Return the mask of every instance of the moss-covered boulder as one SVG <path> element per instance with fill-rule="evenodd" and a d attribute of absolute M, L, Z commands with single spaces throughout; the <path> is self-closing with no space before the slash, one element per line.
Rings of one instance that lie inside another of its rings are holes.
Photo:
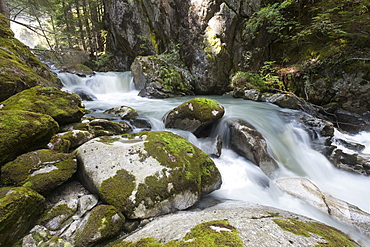
<path fill-rule="evenodd" d="M 185 139 L 170 132 L 154 131 L 110 137 L 96 138 L 80 146 L 76 151 L 81 167 L 79 175 L 84 184 L 91 192 L 99 194 L 102 200 L 116 207 L 129 218 L 147 218 L 185 209 L 195 204 L 202 195 L 219 188 L 221 184 L 221 176 L 213 161 L 203 152 Z"/>
<path fill-rule="evenodd" d="M 45 86 L 52 86 L 57 87 L 58 85 L 56 76 L 43 64 L 38 60 L 28 47 L 15 38 L 13 33 L 8 26 L 7 22 L 2 14 L 0 14 L 0 93 L 0 102 L 15 94 L 24 90 L 38 85 Z"/>
<path fill-rule="evenodd" d="M 121 122 L 115 122 L 103 119 L 93 119 L 95 120 L 91 120 L 88 124 L 88 130 L 95 136 L 109 136 L 123 134 L 127 133 L 132 131 L 132 127 L 127 123 L 123 121 Z"/>
<path fill-rule="evenodd" d="M 30 188 L 22 187 L 12 187 L 14 188 L 4 187 L 0 189 L 0 246 L 3 247 L 11 246 L 32 228 L 38 218 L 43 212 L 45 208 L 45 198 Z"/>
<path fill-rule="evenodd" d="M 125 217 L 114 206 L 108 205 L 101 205 L 97 206 L 91 211 L 90 211 L 83 222 L 77 230 L 74 237 L 74 246 L 79 247 L 92 246 L 104 240 L 106 240 L 115 236 L 118 235 L 122 228 L 125 221 Z"/>
<path fill-rule="evenodd" d="M 194 95 L 192 88 L 191 81 L 186 72 L 178 67 L 172 65 L 157 57 L 151 56 L 145 57 L 137 57 L 131 65 L 131 69 L 134 79 L 135 87 L 140 90 L 139 95 L 143 97 L 154 98 L 165 98 L 182 96 L 189 95 Z"/>
<path fill-rule="evenodd" d="M 249 202 L 235 202 L 227 201 L 202 210 L 198 208 L 156 218 L 142 228 L 131 234 L 122 238 L 107 246 L 116 247 L 147 246 L 165 247 L 184 246 L 205 246 L 220 247 L 231 246 L 235 247 L 244 246 L 338 246 L 366 246 L 359 244 L 352 240 L 349 236 L 337 229 L 302 216 L 274 208 L 253 204 Z M 348 227 L 343 230 L 349 231 Z"/>
<path fill-rule="evenodd" d="M 185 130 L 189 131 L 197 135 L 201 134 L 202 130 L 211 125 L 221 118 L 222 118 L 225 112 L 224 107 L 218 104 L 215 100 L 204 98 L 194 98 L 182 104 L 168 112 L 163 118 L 164 123 L 166 128 L 173 128 Z"/>
<path fill-rule="evenodd" d="M 57 88 L 53 87 L 45 87 L 37 86 L 30 89 L 21 92 L 13 96 L 2 102 L 2 104 L 5 106 L 1 109 L 6 110 L 20 110 L 34 112 L 48 115 L 50 116 L 61 125 L 75 122 L 79 122 L 84 114 L 84 109 L 80 98 L 78 95 L 65 92 Z"/>
<path fill-rule="evenodd" d="M 1 169 L 0 183 L 7 186 L 22 186 L 29 187 L 41 194 L 46 195 L 54 189 L 71 178 L 77 169 L 77 162 L 73 154 L 58 153 L 54 151 L 46 149 L 30 152 L 22 155 L 18 157 L 13 161 L 6 163 Z"/>
<path fill-rule="evenodd" d="M 26 152 L 40 148 L 46 147 L 51 137 L 55 134 L 59 127 L 57 123 L 50 116 L 26 111 L 10 110 L 0 110 L 0 134 L 1 132 L 0 141 L 0 165 L 1 165 L 15 158 L 19 155 Z"/>

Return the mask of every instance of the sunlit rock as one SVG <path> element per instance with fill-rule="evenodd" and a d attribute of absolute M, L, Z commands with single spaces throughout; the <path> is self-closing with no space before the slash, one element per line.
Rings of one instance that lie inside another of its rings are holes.
<path fill-rule="evenodd" d="M 9 162 L 2 167 L 1 168 L 1 177 L 0 181 L 2 185 L 11 186 L 23 186 L 31 188 L 42 195 L 46 195 L 69 179 L 70 179 L 77 169 L 77 162 L 73 154 L 58 153 L 54 151 L 46 149 L 26 153 L 20 156 L 13 161 Z"/>
<path fill-rule="evenodd" d="M 218 104 L 215 100 L 203 98 L 194 98 L 182 104 L 168 112 L 163 118 L 164 123 L 166 128 L 175 128 L 189 131 L 197 135 L 202 135 L 202 131 L 207 127 L 213 124 L 218 120 L 222 118 L 225 112 L 224 107 Z"/>
<path fill-rule="evenodd" d="M 130 107 L 126 106 L 117 106 L 119 107 L 112 108 L 105 111 L 103 112 L 109 114 L 113 114 L 118 115 L 121 119 L 128 120 L 134 118 L 138 116 L 138 114 L 136 110 Z"/>
<path fill-rule="evenodd" d="M 92 192 L 98 194 L 103 201 L 116 207 L 129 218 L 147 218 L 185 209 L 196 203 L 202 195 L 219 188 L 221 183 L 220 174 L 212 161 L 206 154 L 183 138 L 169 132 L 154 131 L 118 136 L 96 138 L 84 144 L 77 149 L 77 156 L 81 165 L 79 176 L 84 185 Z"/>
<path fill-rule="evenodd" d="M 370 236 L 370 214 L 367 213 L 361 210 L 357 207 L 346 202 L 336 198 L 326 193 L 321 191 L 313 182 L 308 179 L 304 178 L 282 178 L 277 180 L 277 184 L 285 191 L 290 194 L 296 197 L 305 201 L 316 208 L 338 220 L 338 221 L 346 223 L 356 228 L 365 235 Z"/>

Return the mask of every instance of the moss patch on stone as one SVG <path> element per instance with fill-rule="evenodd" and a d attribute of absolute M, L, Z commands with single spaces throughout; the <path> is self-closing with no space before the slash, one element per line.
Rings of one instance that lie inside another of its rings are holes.
<path fill-rule="evenodd" d="M 0 166 L 6 162 L 15 158 L 19 155 L 33 149 L 42 148 L 46 146 L 52 136 L 55 134 L 59 127 L 57 123 L 50 116 L 26 111 L 6 110 L 0 110 L 0 131 L 1 135 L 0 140 Z"/>
<path fill-rule="evenodd" d="M 146 238 L 142 239 L 137 242 L 123 242 L 115 245 L 112 247 L 134 247 L 138 246 L 155 247 L 163 246 L 164 247 L 222 247 L 226 246 L 235 247 L 240 247 L 244 246 L 244 245 L 240 237 L 239 237 L 237 229 L 229 224 L 227 220 L 221 220 L 219 221 L 212 221 L 203 223 L 196 226 L 190 231 L 192 232 L 187 233 L 183 241 L 171 241 L 167 243 L 163 244 L 158 242 L 153 238 Z"/>
<path fill-rule="evenodd" d="M 0 188 L 0 243 L 4 246 L 11 246 L 35 225 L 37 218 L 43 213 L 45 207 L 45 198 L 31 189 L 23 187 L 16 187 L 12 188 L 6 187 Z"/>
<path fill-rule="evenodd" d="M 13 95 L 23 90 L 37 85 L 50 86 L 58 86 L 56 77 L 53 73 L 49 71 L 47 67 L 38 60 L 28 47 L 15 38 L 13 33 L 8 26 L 7 21 L 1 13 L 0 15 L 0 89 L 0 101 L 4 100 Z"/>
<path fill-rule="evenodd" d="M 320 243 L 315 246 L 330 246 L 334 247 L 339 246 L 345 246 L 352 247 L 357 246 L 350 239 L 347 235 L 340 231 L 332 227 L 316 222 L 307 222 L 307 223 L 293 219 L 286 220 L 280 219 L 273 219 L 274 222 L 284 230 L 288 231 L 300 236 L 309 237 L 313 234 L 323 237 L 328 243 Z"/>
<path fill-rule="evenodd" d="M 127 209 L 132 207 L 131 203 L 129 199 L 136 186 L 135 177 L 126 170 L 122 169 L 122 170 L 117 171 L 116 175 L 102 182 L 100 189 L 100 194 L 103 200 L 108 203 L 115 206 L 122 212 L 128 211 Z"/>
<path fill-rule="evenodd" d="M 75 246 L 89 246 L 93 243 L 95 244 L 101 241 L 112 237 L 118 234 L 122 228 L 125 221 L 124 216 L 114 207 L 110 205 L 99 205 L 92 210 L 89 217 L 87 223 L 82 227 L 84 228 L 76 230 L 76 235 L 74 241 Z"/>
<path fill-rule="evenodd" d="M 82 106 L 82 102 L 79 96 L 75 94 L 64 92 L 57 88 L 53 87 L 45 87 L 37 86 L 30 89 L 21 92 L 13 96 L 2 102 L 4 105 L 3 110 L 20 110 L 27 111 L 49 115 L 50 116 L 61 125 L 80 121 L 81 118 L 84 114 L 84 109 Z"/>
<path fill-rule="evenodd" d="M 20 186 L 26 186 L 31 188 L 43 195 L 46 195 L 54 189 L 69 179 L 77 171 L 77 163 L 73 154 L 58 153 L 51 150 L 45 149 L 24 154 L 20 156 L 15 160 L 4 165 L 1 169 L 1 184 Z"/>
<path fill-rule="evenodd" d="M 66 204 L 60 204 L 55 207 L 52 207 L 46 210 L 46 211 L 43 215 L 40 220 L 39 219 L 40 224 L 44 225 L 48 222 L 54 218 L 59 216 L 63 216 L 64 220 L 63 220 L 59 223 L 62 224 L 72 216 L 72 215 L 77 211 L 67 206 L 69 205 Z"/>

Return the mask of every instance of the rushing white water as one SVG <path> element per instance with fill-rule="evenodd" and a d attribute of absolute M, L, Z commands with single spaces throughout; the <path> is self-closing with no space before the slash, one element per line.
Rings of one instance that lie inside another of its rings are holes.
<path fill-rule="evenodd" d="M 335 222 L 328 216 L 311 207 L 306 203 L 287 194 L 278 188 L 275 179 L 286 177 L 303 177 L 308 178 L 318 186 L 322 192 L 326 192 L 337 198 L 357 206 L 364 211 L 370 212 L 370 178 L 338 170 L 322 155 L 310 147 L 310 140 L 308 134 L 293 121 L 285 121 L 281 116 L 286 113 L 297 114 L 296 111 L 280 108 L 274 105 L 250 101 L 223 96 L 203 96 L 215 99 L 225 107 L 226 113 L 223 119 L 213 131 L 213 135 L 220 134 L 223 138 L 226 145 L 228 136 L 225 121 L 232 118 L 243 119 L 252 124 L 267 140 L 269 151 L 280 165 L 280 169 L 275 175 L 274 179 L 268 178 L 259 168 L 247 160 L 237 155 L 225 145 L 220 158 L 213 158 L 222 175 L 223 184 L 220 190 L 213 192 L 211 196 L 224 200 L 236 200 L 249 201 L 286 210 L 304 215 L 334 226 L 348 233 L 357 240 L 370 244 L 368 239 Z M 96 111 L 92 114 L 98 114 L 109 108 L 123 105 L 131 107 L 137 110 L 141 118 L 145 118 L 151 122 L 154 130 L 165 130 L 162 118 L 165 113 L 182 103 L 190 99 L 192 97 L 184 97 L 165 99 L 148 99 L 137 96 L 138 92 L 133 90 L 131 78 L 129 72 L 123 73 L 99 73 L 93 77 L 82 78 L 69 74 L 59 74 L 59 78 L 63 81 L 66 89 L 73 91 L 73 87 L 83 87 L 95 94 L 98 100 L 84 102 L 87 108 Z M 346 136 L 346 139 L 360 140 L 366 147 L 364 152 L 370 153 L 370 133 L 362 133 L 356 137 Z M 189 132 L 167 129 L 183 136 L 201 148 L 202 140 L 197 138 Z M 337 136 L 344 135 L 336 131 Z"/>

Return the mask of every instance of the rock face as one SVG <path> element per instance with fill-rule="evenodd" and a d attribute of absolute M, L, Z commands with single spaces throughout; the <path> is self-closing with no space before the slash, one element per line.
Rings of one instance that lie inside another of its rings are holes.
<path fill-rule="evenodd" d="M 118 136 L 96 138 L 77 148 L 77 156 L 81 164 L 79 176 L 84 185 L 91 191 L 98 194 L 103 201 L 116 207 L 129 218 L 146 218 L 185 209 L 196 203 L 202 195 L 219 188 L 221 184 L 220 174 L 213 162 L 206 154 L 183 138 L 169 132 L 152 131 Z"/>
<path fill-rule="evenodd" d="M 0 165 L 1 165 L 15 158 L 19 155 L 28 151 L 46 147 L 46 145 L 59 128 L 58 124 L 50 116 L 31 112 L 14 110 L 4 110 L 0 109 L 0 130 L 1 134 L 0 143 Z"/>
<path fill-rule="evenodd" d="M 186 76 L 186 71 L 168 63 L 160 58 L 152 56 L 146 57 L 136 57 L 131 67 L 132 74 L 134 78 L 135 87 L 140 90 L 139 95 L 143 97 L 154 98 L 165 98 L 189 95 L 193 95 L 193 88 L 191 78 Z"/>
<path fill-rule="evenodd" d="M 261 134 L 250 124 L 242 120 L 236 120 L 230 121 L 228 123 L 230 130 L 230 144 L 232 149 L 240 155 L 246 158 L 255 164 L 259 166 L 264 173 L 269 176 L 278 168 L 278 165 L 274 159 L 268 154 L 267 149 L 267 145 L 265 140 Z"/>
<path fill-rule="evenodd" d="M 216 102 L 215 100 L 203 98 L 195 98 L 184 103 L 170 111 L 163 117 L 163 119 L 166 128 L 175 128 L 189 131 L 197 135 L 201 135 L 202 131 L 207 127 L 214 123 L 218 120 L 223 116 L 225 112 L 223 107 Z"/>
<path fill-rule="evenodd" d="M 23 186 L 28 187 L 45 196 L 57 187 L 71 178 L 77 169 L 77 163 L 73 154 L 64 154 L 45 149 L 46 150 L 40 150 L 24 154 L 18 157 L 13 161 L 6 164 L 1 168 L 1 173 L 0 184 L 7 186 Z"/>
<path fill-rule="evenodd" d="M 84 114 L 84 111 L 80 97 L 75 94 L 64 92 L 57 88 L 51 87 L 45 87 L 37 86 L 30 89 L 21 92 L 13 96 L 2 102 L 2 104 L 5 106 L 1 109 L 6 110 L 20 110 L 34 112 L 48 115 L 50 116 L 61 125 L 75 122 L 79 122 L 81 118 Z"/>
<path fill-rule="evenodd" d="M 4 247 L 13 245 L 20 237 L 31 229 L 45 209 L 45 198 L 31 189 L 24 187 L 14 187 L 12 188 L 4 187 L 0 189 L 0 246 Z"/>
<path fill-rule="evenodd" d="M 115 247 L 122 246 L 138 245 L 147 243 L 156 244 L 163 244 L 172 241 L 185 245 L 191 241 L 196 246 L 297 246 L 317 246 L 321 244 L 332 246 L 355 246 L 355 242 L 351 240 L 344 234 L 338 230 L 323 224 L 313 221 L 301 216 L 272 208 L 239 202 L 238 203 L 226 202 L 206 209 L 182 212 L 155 219 L 144 227 L 136 232 L 121 240 Z"/>
<path fill-rule="evenodd" d="M 38 85 L 47 86 L 51 86 L 58 87 L 56 76 L 48 70 L 46 66 L 39 61 L 29 49 L 29 48 L 13 37 L 15 36 L 8 26 L 8 23 L 2 14 L 0 14 L 0 29 L 2 30 L 0 33 L 0 88 L 0 102 L 21 91 Z"/>
<path fill-rule="evenodd" d="M 356 228 L 365 235 L 370 236 L 370 214 L 367 213 L 361 210 L 357 207 L 348 203 L 338 199 L 326 193 L 321 191 L 313 182 L 308 179 L 304 178 L 284 178 L 282 179 L 278 179 L 277 182 L 280 187 L 288 193 L 307 202 L 308 203 L 323 212 L 326 213 L 342 222 L 346 223 Z"/>
<path fill-rule="evenodd" d="M 243 57 L 241 50 L 244 42 L 237 38 L 242 29 L 235 28 L 242 23 L 244 18 L 250 16 L 254 11 L 259 9 L 261 1 L 210 1 L 175 0 L 170 2 L 163 0 L 154 2 L 149 0 L 137 1 L 120 0 L 107 3 L 107 9 L 110 31 L 108 39 L 108 46 L 115 59 L 117 66 L 120 70 L 128 70 L 135 57 L 148 55 L 161 54 L 167 51 L 168 56 L 178 54 L 181 63 L 187 68 L 194 79 L 194 94 L 222 94 L 229 89 L 229 75 L 232 67 L 237 65 L 240 61 L 239 57 Z"/>

